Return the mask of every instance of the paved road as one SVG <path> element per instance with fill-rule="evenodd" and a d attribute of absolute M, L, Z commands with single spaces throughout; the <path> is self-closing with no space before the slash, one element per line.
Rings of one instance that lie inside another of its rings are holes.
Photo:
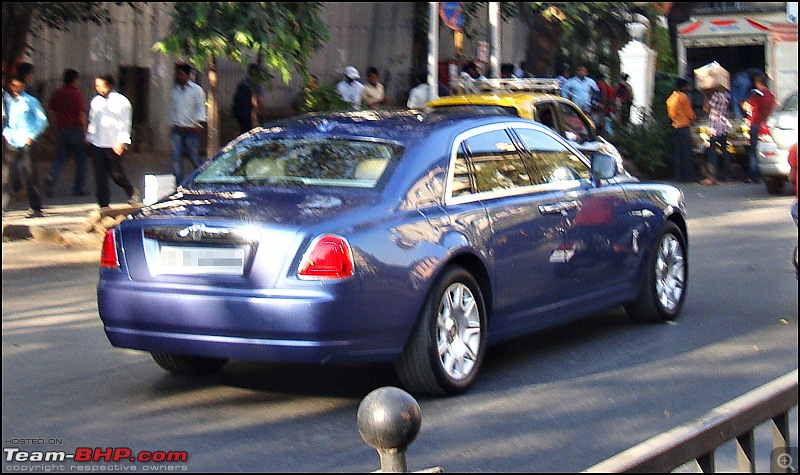
<path fill-rule="evenodd" d="M 690 215 L 690 287 L 683 317 L 675 322 L 655 325 L 634 324 L 616 310 L 491 349 L 475 389 L 460 397 L 420 400 L 423 420 L 420 434 L 407 452 L 410 471 L 441 465 L 448 472 L 574 472 L 585 468 L 650 437 L 701 416 L 709 410 L 798 367 L 797 282 L 788 257 L 798 235 L 788 212 L 793 196 L 768 197 L 761 186 L 737 184 L 714 187 L 686 186 Z M 202 379 L 177 378 L 164 373 L 143 353 L 109 347 L 96 313 L 97 255 L 94 250 L 65 249 L 48 243 L 14 242 L 3 244 L 3 420 L 4 449 L 27 439 L 43 439 L 46 444 L 25 449 L 74 451 L 79 447 L 126 447 L 134 451 L 188 451 L 186 464 L 111 464 L 118 470 L 172 467 L 192 471 L 368 472 L 379 468 L 378 455 L 361 440 L 356 424 L 358 404 L 372 389 L 399 384 L 390 367 L 321 367 L 233 362 L 218 376 Z M 32 463 L 4 463 L 4 471 L 18 471 Z M 797 411 L 791 416 L 796 447 Z M 759 448 L 762 461 L 768 452 Z"/>

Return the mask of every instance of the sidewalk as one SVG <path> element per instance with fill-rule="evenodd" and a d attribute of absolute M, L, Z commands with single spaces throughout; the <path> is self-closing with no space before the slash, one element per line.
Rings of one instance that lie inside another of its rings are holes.
<path fill-rule="evenodd" d="M 44 217 L 28 218 L 29 210 L 27 200 L 17 201 L 12 198 L 2 217 L 2 235 L 3 241 L 31 239 L 56 243 L 71 247 L 100 247 L 105 229 L 121 217 L 137 209 L 127 203 L 127 194 L 111 180 L 111 205 L 102 211 L 96 202 L 95 193 L 94 174 L 90 163 L 88 167 L 86 189 L 91 193 L 87 196 L 73 196 L 71 191 L 74 174 L 74 161 L 71 160 L 62 170 L 54 187 L 53 198 L 42 196 Z M 165 153 L 139 153 L 126 156 L 123 165 L 127 175 L 132 184 L 144 193 L 144 177 L 148 174 L 171 174 L 170 157 Z M 40 159 L 39 168 L 40 179 L 46 176 L 52 161 Z"/>

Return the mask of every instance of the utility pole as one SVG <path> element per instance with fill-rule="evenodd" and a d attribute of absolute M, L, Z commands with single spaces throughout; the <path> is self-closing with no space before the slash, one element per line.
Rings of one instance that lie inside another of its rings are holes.
<path fill-rule="evenodd" d="M 430 93 L 429 97 L 432 99 L 438 98 L 438 40 L 439 18 L 439 2 L 429 2 L 429 16 L 428 49 L 428 73 L 427 82 L 430 88 Z"/>
<path fill-rule="evenodd" d="M 491 77 L 499 77 L 501 52 L 500 49 L 500 14 L 499 2 L 489 2 L 488 9 L 489 13 L 490 33 L 490 55 Z"/>

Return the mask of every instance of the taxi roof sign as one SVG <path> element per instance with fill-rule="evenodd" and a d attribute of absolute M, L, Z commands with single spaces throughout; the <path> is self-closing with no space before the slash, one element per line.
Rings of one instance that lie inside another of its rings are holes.
<path fill-rule="evenodd" d="M 452 80 L 450 84 L 452 92 L 456 94 L 490 92 L 524 92 L 557 93 L 560 91 L 560 85 L 557 79 L 543 78 L 502 78 L 474 79 L 458 78 Z"/>

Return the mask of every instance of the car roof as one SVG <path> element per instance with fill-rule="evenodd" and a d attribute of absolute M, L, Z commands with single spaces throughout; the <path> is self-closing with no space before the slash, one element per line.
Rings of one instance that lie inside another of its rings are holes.
<path fill-rule="evenodd" d="M 394 142 L 408 147 L 428 139 L 434 134 L 450 135 L 480 125 L 508 122 L 535 123 L 530 120 L 512 116 L 504 116 L 426 113 L 419 110 L 370 110 L 366 111 L 311 113 L 284 119 L 263 125 L 239 137 L 229 144 L 226 148 L 248 141 L 257 141 L 268 137 L 285 138 L 296 136 L 312 137 L 316 135 L 323 137 L 334 137 L 369 138 Z"/>

